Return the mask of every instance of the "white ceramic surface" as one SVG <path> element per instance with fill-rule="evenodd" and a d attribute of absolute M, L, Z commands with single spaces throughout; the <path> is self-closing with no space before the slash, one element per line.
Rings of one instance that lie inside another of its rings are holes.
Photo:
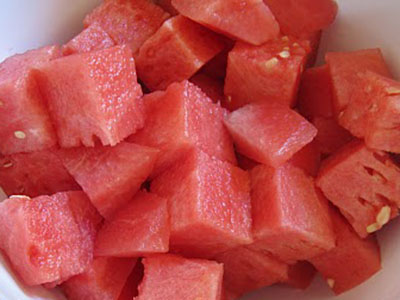
<path fill-rule="evenodd" d="M 74 35 L 81 27 L 81 21 L 83 17 L 100 0 L 0 0 L 0 61 L 12 54 L 22 52 L 28 49 L 52 43 L 62 43 Z M 396 77 L 400 80 L 400 35 L 398 29 L 400 25 L 400 0 L 338 0 L 340 7 L 340 13 L 337 21 L 324 35 L 321 51 L 333 50 L 352 50 L 371 47 L 381 47 Z M 348 300 L 400 300 L 400 284 L 398 283 L 400 271 L 400 219 L 396 219 L 378 234 L 382 246 L 383 270 L 363 285 L 339 297 L 334 297 L 321 278 L 317 278 L 309 290 L 305 292 L 279 286 L 267 288 L 247 296 L 244 300 L 323 300 L 327 299 Z M 50 293 L 40 288 L 28 289 L 17 283 L 16 278 L 11 275 L 4 260 L 0 258 L 0 300 L 63 299 L 60 295 Z"/>

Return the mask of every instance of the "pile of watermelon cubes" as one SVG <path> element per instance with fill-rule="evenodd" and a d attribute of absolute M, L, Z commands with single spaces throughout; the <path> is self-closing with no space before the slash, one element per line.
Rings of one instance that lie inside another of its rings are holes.
<path fill-rule="evenodd" d="M 70 300 L 233 300 L 253 290 L 280 283 L 296 289 L 307 289 L 318 271 L 335 294 L 341 294 L 364 282 L 381 269 L 380 249 L 374 234 L 398 215 L 400 206 L 400 169 L 394 158 L 400 151 L 400 82 L 394 81 L 379 48 L 325 54 L 326 64 L 313 68 L 322 31 L 335 20 L 339 8 L 333 0 L 164 0 L 106 0 L 84 18 L 84 30 L 63 46 L 52 45 L 10 57 L 0 64 L 0 185 L 9 198 L 0 203 L 0 248 L 7 257 L 12 268 L 25 285 L 61 289 Z"/>

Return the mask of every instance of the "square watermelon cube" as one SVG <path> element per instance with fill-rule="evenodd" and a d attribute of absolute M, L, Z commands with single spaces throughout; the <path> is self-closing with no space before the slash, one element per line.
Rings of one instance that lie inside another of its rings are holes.
<path fill-rule="evenodd" d="M 57 141 L 56 134 L 52 125 L 48 110 L 38 88 L 37 84 L 32 75 L 31 70 L 45 63 L 61 56 L 60 48 L 56 46 L 50 46 L 12 56 L 0 64 L 0 116 L 2 124 L 0 127 L 0 153 L 5 155 L 22 152 L 31 152 L 45 149 L 57 145 Z"/>
<path fill-rule="evenodd" d="M 151 185 L 151 191 L 168 199 L 171 222 L 170 250 L 191 257 L 211 258 L 217 254 L 242 245 L 251 243 L 251 213 L 249 177 L 246 172 L 226 162 L 223 162 L 200 151 L 192 150 L 185 159 L 181 159 L 176 165 L 154 179 Z"/>
<path fill-rule="evenodd" d="M 118 46 L 107 49 L 68 56 L 55 60 L 41 66 L 36 73 L 39 84 L 45 98 L 46 98 L 51 116 L 56 128 L 60 146 L 65 148 L 81 146 L 93 147 L 97 142 L 106 145 L 115 145 L 143 126 L 144 119 L 141 99 L 142 93 L 141 87 L 137 82 L 134 59 L 129 48 L 125 46 Z"/>

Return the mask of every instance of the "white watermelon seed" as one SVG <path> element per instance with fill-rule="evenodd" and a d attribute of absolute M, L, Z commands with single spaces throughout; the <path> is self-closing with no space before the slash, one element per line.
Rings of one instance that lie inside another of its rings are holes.
<path fill-rule="evenodd" d="M 14 134 L 16 138 L 20 139 L 24 139 L 26 138 L 26 134 L 22 131 L 15 131 Z"/>
<path fill-rule="evenodd" d="M 231 96 L 227 96 L 226 99 L 228 103 L 231 103 L 232 101 L 232 97 Z"/>
<path fill-rule="evenodd" d="M 278 54 L 281 58 L 289 58 L 290 56 L 290 52 L 286 50 L 283 51 Z"/>
<path fill-rule="evenodd" d="M 331 278 L 329 278 L 327 279 L 327 283 L 331 289 L 332 288 L 333 288 L 335 284 L 335 280 Z"/>
<path fill-rule="evenodd" d="M 375 224 L 372 224 L 368 226 L 367 227 L 366 229 L 367 233 L 373 233 L 379 230 L 380 228 L 378 224 L 377 223 L 373 223 Z"/>
<path fill-rule="evenodd" d="M 282 41 L 286 41 L 285 42 L 289 41 L 289 40 L 288 36 L 283 36 L 282 39 Z"/>
<path fill-rule="evenodd" d="M 9 168 L 13 166 L 13 163 L 11 162 L 7 162 L 3 164 L 4 169 L 5 168 Z"/>
<path fill-rule="evenodd" d="M 14 198 L 23 199 L 30 200 L 32 199 L 28 196 L 24 195 L 13 195 L 9 197 L 10 199 Z"/>
<path fill-rule="evenodd" d="M 276 57 L 274 57 L 265 62 L 265 64 L 264 64 L 267 69 L 270 69 L 277 65 L 279 61 L 278 60 Z"/>
<path fill-rule="evenodd" d="M 386 89 L 386 92 L 390 95 L 400 95 L 400 89 L 398 89 L 400 88 L 390 87 Z"/>
<path fill-rule="evenodd" d="M 390 219 L 391 213 L 391 209 L 389 206 L 386 206 L 382 207 L 376 218 L 377 224 L 381 227 L 388 223 Z"/>

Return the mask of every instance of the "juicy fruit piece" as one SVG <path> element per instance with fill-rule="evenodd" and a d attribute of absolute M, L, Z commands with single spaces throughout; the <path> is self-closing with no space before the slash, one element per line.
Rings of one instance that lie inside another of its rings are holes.
<path fill-rule="evenodd" d="M 0 128 L 0 153 L 6 155 L 21 152 L 31 152 L 45 149 L 56 145 L 57 141 L 55 132 L 51 122 L 49 114 L 39 90 L 31 72 L 32 69 L 38 67 L 42 64 L 61 56 L 59 47 L 55 46 L 49 46 L 39 49 L 30 51 L 10 57 L 0 64 L 0 117 L 2 121 Z"/>
<path fill-rule="evenodd" d="M 237 42 L 233 50 L 229 53 L 228 60 L 227 72 L 224 91 L 227 98 L 224 105 L 232 111 L 246 104 L 254 102 L 277 102 L 290 106 L 294 106 L 301 75 L 310 48 L 308 43 L 291 37 L 282 37 L 270 41 L 260 46 L 253 46 L 245 43 Z"/>
<path fill-rule="evenodd" d="M 73 277 L 63 283 L 62 288 L 70 300 L 88 299 L 93 300 L 113 300 L 118 299 L 127 279 L 136 263 L 136 259 L 113 258 L 107 257 L 105 258 L 98 258 L 94 259 L 90 266 L 83 273 Z"/>
<path fill-rule="evenodd" d="M 26 195 L 32 197 L 43 195 L 50 195 L 58 192 L 76 190 L 80 190 L 79 186 L 65 168 L 62 163 L 53 150 L 43 150 L 38 152 L 14 154 L 0 158 L 0 186 L 7 195 Z"/>
<path fill-rule="evenodd" d="M 134 61 L 130 50 L 125 46 L 117 46 L 109 49 L 68 56 L 52 61 L 41 67 L 37 75 L 43 93 L 47 101 L 50 113 L 56 128 L 60 145 L 65 148 L 83 145 L 88 147 L 93 146 L 99 139 L 103 145 L 115 145 L 122 140 L 143 126 L 144 121 L 141 98 L 142 94 L 141 88 L 137 81 Z"/>
<path fill-rule="evenodd" d="M 342 148 L 323 163 L 318 176 L 317 183 L 325 195 L 334 205 L 338 207 L 362 239 L 372 232 L 378 230 L 389 221 L 390 218 L 397 216 L 400 205 L 400 171 L 387 153 L 370 150 L 360 141 L 354 141 Z"/>
<path fill-rule="evenodd" d="M 97 23 L 113 39 L 115 43 L 120 45 L 124 44 L 128 44 L 133 53 L 137 52 L 146 40 L 157 31 L 162 24 L 169 16 L 162 8 L 154 4 L 148 0 L 108 0 L 98 7 L 85 18 L 84 23 L 85 28 Z"/>
<path fill-rule="evenodd" d="M 66 44 L 62 48 L 63 55 L 69 55 L 77 53 L 82 53 L 109 48 L 115 45 L 114 41 L 111 38 L 96 22 L 85 29 Z"/>
<path fill-rule="evenodd" d="M 268 165 L 275 166 L 281 165 L 288 160 L 298 151 L 307 144 L 311 142 L 317 133 L 314 126 L 294 111 L 287 107 L 277 103 L 256 103 L 247 105 L 233 112 L 225 119 L 225 123 L 234 141 L 237 151 L 254 160 Z"/>
<path fill-rule="evenodd" d="M 290 265 L 288 269 L 288 280 L 285 282 L 290 286 L 291 286 L 295 288 L 304 290 L 308 288 L 311 284 L 316 274 L 316 269 L 308 262 L 304 261 L 300 261 L 293 265 Z"/>
<path fill-rule="evenodd" d="M 211 29 L 226 35 L 255 45 L 259 45 L 279 36 L 279 26 L 269 8 L 260 1 L 248 0 L 209 0 L 205 1 L 187 0 L 172 0 L 173 6 L 183 15 Z"/>
<path fill-rule="evenodd" d="M 79 148 L 60 150 L 58 154 L 64 165 L 69 172 L 76 180 L 80 185 L 88 196 L 93 204 L 104 217 L 108 218 L 116 211 L 125 204 L 128 203 L 152 171 L 158 157 L 159 151 L 156 149 L 124 142 L 123 142 L 114 147 L 107 147 L 99 146 L 92 148 L 83 147 Z"/>
<path fill-rule="evenodd" d="M 252 192 L 253 232 L 256 246 L 269 251 L 283 261 L 290 262 L 311 258 L 333 248 L 335 244 L 335 239 L 327 206 L 322 196 L 318 194 L 314 186 L 314 180 L 299 169 L 288 163 L 277 169 L 261 165 L 251 170 Z"/>
<path fill-rule="evenodd" d="M 321 161 L 321 153 L 318 144 L 314 141 L 304 147 L 296 153 L 293 156 L 288 162 L 299 168 L 304 170 L 308 175 L 315 177 L 318 173 Z"/>
<path fill-rule="evenodd" d="M 213 103 L 201 90 L 187 80 L 180 83 L 174 83 L 164 92 L 156 92 L 145 96 L 144 101 L 147 115 L 145 127 L 135 135 L 130 138 L 130 140 L 140 144 L 146 145 L 160 149 L 161 154 L 154 171 L 153 175 L 158 174 L 165 170 L 180 158 L 190 148 L 194 146 L 205 152 L 222 160 L 236 163 L 232 140 L 228 132 L 223 123 L 223 119 L 226 113 L 219 105 Z"/>
<path fill-rule="evenodd" d="M 329 285 L 336 294 L 340 294 L 353 288 L 367 280 L 381 269 L 381 262 L 379 246 L 375 237 L 371 236 L 365 239 L 361 239 L 353 230 L 343 217 L 336 211 L 332 209 L 331 213 L 335 231 L 337 238 L 336 247 L 329 251 L 319 256 L 312 258 L 310 261 L 323 276 Z"/>
<path fill-rule="evenodd" d="M 139 296 L 134 299 L 139 300 L 195 300 L 200 299 L 215 300 L 219 300 L 221 296 L 222 286 L 223 268 L 222 264 L 211 261 L 196 259 L 186 259 L 178 256 L 167 254 L 162 255 L 158 255 L 143 259 L 145 270 L 144 278 L 139 287 Z"/>
<path fill-rule="evenodd" d="M 32 199 L 25 196 L 14 196 L 0 203 L 0 248 L 4 250 L 10 260 L 13 267 L 27 285 L 37 285 L 47 283 L 59 283 L 75 275 L 83 272 L 92 261 L 94 240 L 97 226 L 101 219 L 83 192 L 67 192 L 65 193 L 58 193 L 51 196 L 42 196 Z"/>
<path fill-rule="evenodd" d="M 210 31 L 198 24 L 182 16 L 176 16 L 166 21 L 156 33 L 143 44 L 136 58 L 138 73 L 139 77 L 150 90 L 163 90 L 168 87 L 171 83 L 188 79 L 193 75 L 208 61 L 220 52 L 225 46 L 224 41 L 216 34 Z"/>
<path fill-rule="evenodd" d="M 139 192 L 130 202 L 113 215 L 113 217 L 103 225 L 97 236 L 95 247 L 95 256 L 130 257 L 135 257 L 144 256 L 156 253 L 166 253 L 169 249 L 169 238 L 170 234 L 169 221 L 169 217 L 166 199 L 161 198 L 153 194 L 143 192 Z"/>
<path fill-rule="evenodd" d="M 248 173 L 228 163 L 221 161 L 202 152 L 193 150 L 187 156 L 174 166 L 154 180 L 151 185 L 151 191 L 169 199 L 169 207 L 171 222 L 171 228 L 170 247 L 171 251 L 190 256 L 210 258 L 217 254 L 238 246 L 251 243 L 251 215 Z"/>
<path fill-rule="evenodd" d="M 223 81 L 220 80 L 212 77 L 202 72 L 203 73 L 198 73 L 193 76 L 190 80 L 190 82 L 191 82 L 200 88 L 209 98 L 213 100 L 214 103 L 218 103 L 222 102 L 224 98 L 223 85 Z"/>

